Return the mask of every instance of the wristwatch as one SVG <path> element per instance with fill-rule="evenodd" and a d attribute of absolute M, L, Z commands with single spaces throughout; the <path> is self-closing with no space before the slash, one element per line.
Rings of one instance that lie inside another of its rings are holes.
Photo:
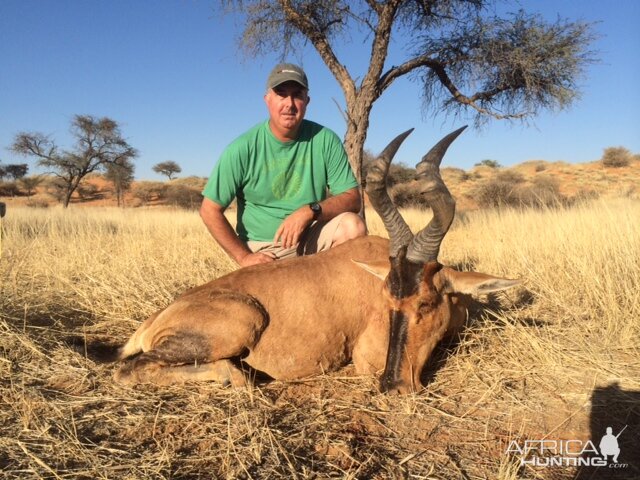
<path fill-rule="evenodd" d="M 320 204 L 316 202 L 312 202 L 314 203 L 309 204 L 309 206 L 313 213 L 313 219 L 316 220 L 319 218 L 322 213 L 322 208 Z"/>

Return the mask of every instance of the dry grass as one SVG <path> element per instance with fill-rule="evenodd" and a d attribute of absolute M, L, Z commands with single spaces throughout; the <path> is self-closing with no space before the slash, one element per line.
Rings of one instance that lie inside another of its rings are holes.
<path fill-rule="evenodd" d="M 628 198 L 595 202 L 568 210 L 486 211 L 460 215 L 442 248 L 443 263 L 526 279 L 523 289 L 484 299 L 471 313 L 469 329 L 456 344 L 441 347 L 422 375 L 428 387 L 414 396 L 394 397 L 378 394 L 375 379 L 353 376 L 350 368 L 330 375 L 292 383 L 274 382 L 245 391 L 236 391 L 213 384 L 191 384 L 180 387 L 120 387 L 111 382 L 112 365 L 96 364 L 69 346 L 73 336 L 123 341 L 141 320 L 191 286 L 200 284 L 235 268 L 214 245 L 195 213 L 165 210 L 61 209 L 12 208 L 4 220 L 0 268 L 0 471 L 5 478 L 139 479 L 148 478 L 499 478 L 610 478 L 586 470 L 521 467 L 504 452 L 510 439 L 599 439 L 604 425 L 630 425 L 620 441 L 627 463 L 640 435 L 640 353 L 637 343 L 640 321 L 640 203 Z M 413 230 L 427 222 L 428 214 L 414 209 L 404 213 Z M 379 219 L 369 213 L 371 232 L 382 232 Z M 638 460 L 623 473 L 640 475 Z"/>

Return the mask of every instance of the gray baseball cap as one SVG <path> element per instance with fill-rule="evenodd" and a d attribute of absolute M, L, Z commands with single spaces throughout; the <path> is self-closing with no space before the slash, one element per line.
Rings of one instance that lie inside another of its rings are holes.
<path fill-rule="evenodd" d="M 301 85 L 306 89 L 309 89 L 308 84 L 308 80 L 306 75 L 302 68 L 294 64 L 285 63 L 276 65 L 269 75 L 267 82 L 267 88 L 272 89 L 281 84 L 288 81 L 293 81 Z"/>

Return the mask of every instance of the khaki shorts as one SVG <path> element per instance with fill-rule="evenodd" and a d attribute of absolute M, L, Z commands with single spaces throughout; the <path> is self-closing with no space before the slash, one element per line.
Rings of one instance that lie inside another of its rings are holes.
<path fill-rule="evenodd" d="M 281 247 L 279 243 L 255 241 L 248 241 L 247 244 L 250 250 L 254 253 L 270 253 L 274 255 L 276 259 L 281 259 L 312 254 L 327 250 L 331 247 L 335 233 L 343 218 L 346 213 L 342 213 L 332 219 L 328 222 L 313 222 L 303 233 L 300 241 L 296 247 L 286 248 Z"/>

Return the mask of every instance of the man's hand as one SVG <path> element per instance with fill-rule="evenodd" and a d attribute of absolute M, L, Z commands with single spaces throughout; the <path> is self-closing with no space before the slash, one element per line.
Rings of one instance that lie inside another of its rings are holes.
<path fill-rule="evenodd" d="M 277 259 L 273 253 L 269 252 L 265 253 L 257 252 L 255 253 L 250 253 L 240 259 L 238 262 L 241 267 L 245 267 L 258 264 L 265 263 L 269 263 L 274 261 Z"/>
<path fill-rule="evenodd" d="M 281 240 L 281 246 L 284 248 L 290 248 L 297 245 L 303 232 L 313 221 L 313 213 L 307 204 L 295 211 L 284 220 L 278 229 L 273 240 L 274 244 Z"/>

